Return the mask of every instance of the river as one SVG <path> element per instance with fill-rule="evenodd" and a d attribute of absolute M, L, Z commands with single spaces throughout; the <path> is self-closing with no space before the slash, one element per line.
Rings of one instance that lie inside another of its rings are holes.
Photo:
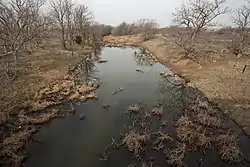
<path fill-rule="evenodd" d="M 71 115 L 67 115 L 63 118 L 52 121 L 50 124 L 42 127 L 34 137 L 36 140 L 31 143 L 28 151 L 30 156 L 25 163 L 25 167 L 89 167 L 114 166 L 125 167 L 132 163 L 131 161 L 132 157 L 128 152 L 118 152 L 115 156 L 111 156 L 110 160 L 104 161 L 99 160 L 106 147 L 111 143 L 112 139 L 119 138 L 120 134 L 126 132 L 126 125 L 128 118 L 123 116 L 124 111 L 126 111 L 129 105 L 139 103 L 147 104 L 147 109 L 163 103 L 169 108 L 164 112 L 164 116 L 161 121 L 173 122 L 178 115 L 180 107 L 180 102 L 176 103 L 175 96 L 177 95 L 168 90 L 171 86 L 170 84 L 165 82 L 158 72 L 162 70 L 167 72 L 169 69 L 161 64 L 156 62 L 146 55 L 142 54 L 139 49 L 127 48 L 123 49 L 117 48 L 104 48 L 101 53 L 101 60 L 107 60 L 107 63 L 95 63 L 90 66 L 87 72 L 83 72 L 82 77 L 86 80 L 93 77 L 103 82 L 97 92 L 98 100 L 90 100 L 85 103 L 78 103 L 74 104 L 77 113 Z M 224 164 L 219 158 L 212 153 L 211 159 L 206 161 L 209 165 L 218 166 L 230 166 Z M 196 166 L 200 164 L 200 156 L 194 155 L 195 158 L 187 159 L 187 164 Z M 87 117 L 83 120 L 78 119 L 83 113 Z"/>

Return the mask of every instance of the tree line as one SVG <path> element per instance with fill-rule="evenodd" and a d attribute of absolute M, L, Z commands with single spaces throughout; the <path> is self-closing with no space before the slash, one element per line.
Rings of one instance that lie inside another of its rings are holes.
<path fill-rule="evenodd" d="M 177 27 L 179 31 L 176 43 L 180 48 L 184 50 L 184 56 L 191 59 L 195 59 L 195 55 L 199 37 L 201 33 L 207 30 L 208 28 L 216 26 L 215 20 L 220 16 L 226 14 L 232 14 L 230 21 L 234 28 L 230 28 L 231 33 L 231 40 L 227 46 L 230 51 L 237 56 L 241 56 L 246 54 L 249 45 L 250 17 L 250 1 L 245 1 L 246 3 L 239 8 L 235 10 L 230 9 L 226 4 L 227 0 L 185 0 L 181 6 L 174 11 L 173 16 L 173 27 Z M 142 19 L 135 23 L 129 24 L 123 22 L 112 30 L 111 35 L 116 36 L 129 35 L 140 34 L 144 40 L 148 40 L 154 37 L 157 32 L 158 24 L 153 20 L 146 19 Z"/>
<path fill-rule="evenodd" d="M 16 63 L 17 61 L 18 53 L 26 51 L 31 53 L 37 50 L 41 44 L 49 38 L 53 34 L 60 35 L 60 38 L 62 49 L 72 50 L 72 43 L 95 45 L 101 41 L 103 26 L 94 21 L 94 17 L 91 11 L 83 4 L 75 4 L 70 0 L 0 0 L 0 57 L 12 55 Z"/>
<path fill-rule="evenodd" d="M 72 0 L 0 0 L 0 57 L 12 55 L 16 63 L 19 52 L 25 51 L 31 53 L 38 49 L 40 45 L 50 37 L 52 33 L 57 33 L 60 37 L 62 49 L 71 50 L 73 43 L 86 44 L 96 47 L 101 41 L 103 36 L 111 35 L 115 36 L 140 34 L 142 40 L 148 40 L 154 37 L 158 30 L 159 26 L 155 20 L 147 19 L 142 19 L 130 24 L 125 22 L 115 27 L 107 25 L 100 24 L 94 21 L 93 13 L 89 10 L 87 6 L 83 4 L 74 4 Z M 195 54 L 195 50 L 198 40 L 199 35 L 210 27 L 214 25 L 214 20 L 220 16 L 232 11 L 226 5 L 226 0 L 186 0 L 180 8 L 177 8 L 173 15 L 173 24 L 186 30 L 180 31 L 176 44 L 185 51 L 185 56 L 193 59 Z M 231 52 L 238 56 L 244 55 L 247 49 L 249 41 L 250 9 L 250 1 L 234 12 L 230 22 L 236 26 L 233 30 L 233 37 L 228 47 Z"/>

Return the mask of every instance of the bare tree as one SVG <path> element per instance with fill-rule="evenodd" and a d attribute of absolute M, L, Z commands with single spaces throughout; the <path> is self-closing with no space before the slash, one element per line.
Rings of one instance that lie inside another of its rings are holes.
<path fill-rule="evenodd" d="M 81 36 L 82 39 L 83 37 L 83 41 L 86 41 L 89 31 L 89 27 L 91 20 L 92 22 L 93 16 L 92 14 L 85 5 L 79 5 L 74 8 L 74 26 L 75 32 L 77 36 Z"/>
<path fill-rule="evenodd" d="M 138 27 L 137 30 L 141 35 L 142 39 L 145 41 L 150 39 L 154 37 L 157 32 L 158 25 L 155 20 L 146 19 L 142 19 L 138 21 L 137 26 Z"/>
<path fill-rule="evenodd" d="M 67 26 L 66 19 L 66 5 L 68 0 L 50 0 L 51 12 L 52 16 L 59 25 L 61 33 L 61 37 L 62 49 L 67 49 L 66 44 L 66 30 Z"/>
<path fill-rule="evenodd" d="M 244 5 L 240 8 L 235 11 L 232 21 L 237 27 L 235 33 L 235 34 L 233 37 L 231 45 L 230 44 L 229 48 L 233 54 L 234 53 L 237 56 L 244 55 L 247 48 L 249 38 L 250 26 L 250 3 L 248 0 L 248 5 Z"/>
<path fill-rule="evenodd" d="M 127 35 L 127 31 L 128 25 L 126 22 L 123 22 L 116 27 L 115 28 L 112 33 L 113 36 L 120 36 Z"/>
<path fill-rule="evenodd" d="M 41 13 L 41 8 L 44 4 L 46 0 L 12 0 L 10 1 L 0 1 L 0 39 L 2 42 L 4 49 L 4 53 L 0 56 L 4 56 L 12 54 L 14 58 L 15 62 L 17 62 L 17 55 L 20 50 L 26 49 L 35 43 L 38 44 L 42 39 L 42 34 L 48 26 L 49 22 Z"/>
<path fill-rule="evenodd" d="M 174 18 L 173 22 L 182 27 L 186 27 L 186 33 L 181 33 L 179 37 L 179 41 L 177 43 L 180 47 L 184 49 L 185 53 L 185 56 L 194 59 L 195 45 L 197 38 L 198 34 L 203 31 L 209 26 L 211 26 L 214 19 L 223 14 L 227 13 L 229 9 L 228 8 L 224 6 L 226 0 L 187 0 L 181 7 L 180 9 L 176 9 L 176 12 L 173 14 Z"/>

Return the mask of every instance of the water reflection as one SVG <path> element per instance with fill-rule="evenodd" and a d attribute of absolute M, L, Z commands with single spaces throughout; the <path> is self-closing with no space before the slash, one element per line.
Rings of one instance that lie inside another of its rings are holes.
<path fill-rule="evenodd" d="M 144 66 L 152 66 L 155 62 L 153 60 L 148 54 L 146 50 L 147 49 L 142 48 L 138 50 L 135 50 L 134 54 L 133 55 L 135 60 L 137 64 L 137 65 Z"/>
<path fill-rule="evenodd" d="M 75 75 L 77 79 L 77 82 L 81 82 L 82 83 L 87 84 L 91 81 L 98 78 L 95 77 L 95 73 L 98 72 L 96 65 L 95 66 L 96 61 L 100 59 L 100 51 L 96 51 L 91 54 L 85 57 L 82 61 L 77 67 L 75 71 Z"/>
<path fill-rule="evenodd" d="M 159 100 L 159 104 L 169 108 L 176 108 L 176 107 L 181 109 L 184 108 L 185 105 L 187 101 L 186 96 L 187 98 L 186 93 L 187 91 L 185 85 L 181 84 L 179 85 L 175 85 L 174 82 L 174 78 L 172 77 L 160 77 L 158 83 L 160 95 Z"/>

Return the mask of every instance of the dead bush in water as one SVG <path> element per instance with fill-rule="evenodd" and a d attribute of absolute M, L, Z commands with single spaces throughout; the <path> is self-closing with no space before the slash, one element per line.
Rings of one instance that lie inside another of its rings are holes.
<path fill-rule="evenodd" d="M 206 149 L 206 148 L 210 147 L 211 142 L 210 138 L 206 136 L 204 128 L 202 126 L 195 124 L 191 121 L 189 117 L 182 116 L 177 122 L 176 124 L 177 128 L 176 130 L 177 132 L 177 137 L 178 137 L 180 141 L 184 142 L 188 145 L 192 147 L 193 149 L 202 148 Z"/>
<path fill-rule="evenodd" d="M 175 166 L 179 167 L 183 167 L 187 166 L 183 161 L 183 160 L 185 156 L 186 149 L 186 145 L 182 143 L 178 143 L 177 147 L 171 151 L 169 152 L 170 151 L 166 151 L 167 159 L 168 159 L 167 162 L 172 165 Z"/>
<path fill-rule="evenodd" d="M 140 104 L 136 104 L 134 105 L 130 105 L 127 110 L 128 113 L 139 113 L 140 111 Z"/>
<path fill-rule="evenodd" d="M 127 134 L 126 134 L 125 138 L 124 138 L 122 143 L 127 147 L 129 151 L 133 153 L 134 155 L 139 156 L 140 152 L 144 150 L 144 148 L 143 148 L 147 143 L 148 139 L 149 141 L 149 136 L 145 135 L 141 135 L 133 131 L 131 131 Z"/>
<path fill-rule="evenodd" d="M 161 117 L 163 114 L 163 107 L 157 108 L 159 107 L 156 107 L 152 109 L 151 114 L 157 116 Z"/>
<path fill-rule="evenodd" d="M 153 149 L 155 149 L 157 151 L 163 150 L 164 148 L 164 142 L 167 142 L 175 140 L 168 134 L 166 134 L 162 132 L 159 132 L 155 135 L 157 135 L 156 141 L 155 139 L 153 146 L 154 144 Z"/>
<path fill-rule="evenodd" d="M 24 148 L 27 142 L 31 137 L 31 135 L 37 130 L 32 127 L 28 127 L 21 131 L 13 134 L 12 133 L 10 137 L 5 139 L 1 144 L 1 146 L 0 157 L 4 157 L 6 161 L 6 162 L 10 162 L 12 165 L 17 167 L 20 166 L 23 161 L 25 157 L 23 152 L 23 148 Z"/>
<path fill-rule="evenodd" d="M 243 159 L 243 155 L 238 145 L 238 141 L 234 135 L 231 135 L 227 134 L 225 135 L 221 135 L 216 138 L 216 142 L 218 147 L 218 150 L 222 160 L 234 163 L 238 163 L 242 161 Z"/>
<path fill-rule="evenodd" d="M 210 127 L 217 128 L 221 127 L 221 123 L 220 119 L 219 119 L 216 117 L 211 116 L 205 112 L 200 112 L 194 117 L 195 121 L 195 122 L 199 123 L 201 125 Z"/>

